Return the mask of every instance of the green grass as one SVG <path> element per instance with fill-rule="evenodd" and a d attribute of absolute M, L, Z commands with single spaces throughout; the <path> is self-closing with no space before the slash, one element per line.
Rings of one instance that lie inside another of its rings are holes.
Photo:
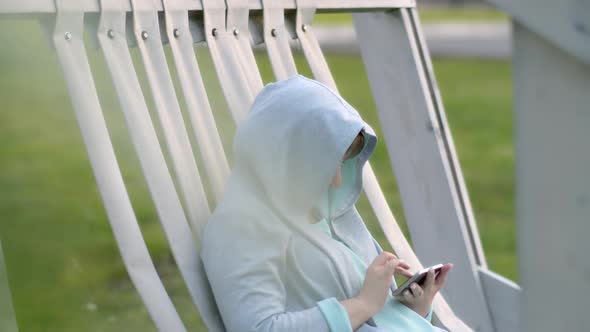
<path fill-rule="evenodd" d="M 464 8 L 455 8 L 451 9 L 445 8 L 427 8 L 418 10 L 421 23 L 461 22 L 503 22 L 508 20 L 507 16 L 502 12 L 486 7 L 468 7 Z M 350 13 L 329 13 L 317 15 L 314 19 L 314 24 L 321 25 L 348 25 L 352 24 L 352 17 Z"/>
<path fill-rule="evenodd" d="M 0 21 L 0 131 L 0 233 L 20 331 L 151 331 L 155 330 L 122 265 L 95 183 L 77 126 L 66 88 L 54 54 L 48 50 L 44 37 L 34 24 Z M 506 62 L 493 62 L 470 60 L 440 60 L 434 64 L 463 171 L 467 182 L 488 261 L 492 269 L 514 280 L 518 279 L 516 267 L 513 190 L 513 160 L 510 64 Z M 197 331 L 204 331 L 171 259 L 128 137 L 117 101 L 100 54 L 89 46 L 93 69 L 112 138 L 117 147 L 117 154 L 134 207 L 159 272 L 188 326 Z M 380 133 L 368 84 L 359 57 L 331 55 L 328 59 L 342 93 Z M 384 146 L 380 145 L 372 161 L 392 208 L 403 226 L 403 212 Z M 222 127 L 232 129 L 206 50 L 200 48 L 198 56 L 212 101 Z M 380 242 L 387 247 L 382 235 L 367 210 L 367 202 L 361 199 L 359 206 Z M 267 58 L 259 56 L 259 64 L 266 82 L 272 77 Z M 299 55 L 296 60 L 303 73 L 309 73 Z M 228 148 L 231 134 L 224 137 Z"/>

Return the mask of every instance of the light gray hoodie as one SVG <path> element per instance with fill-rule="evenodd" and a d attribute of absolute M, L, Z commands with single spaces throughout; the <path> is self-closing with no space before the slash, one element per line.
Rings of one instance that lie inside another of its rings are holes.
<path fill-rule="evenodd" d="M 342 300 L 356 296 L 362 283 L 350 255 L 343 246 L 315 229 L 309 222 L 308 212 L 318 204 L 329 185 L 345 152 L 359 132 L 363 130 L 366 143 L 357 160 L 355 182 L 340 208 L 332 215 L 333 233 L 368 265 L 382 250 L 370 234 L 354 206 L 362 187 L 362 167 L 375 149 L 376 139 L 373 129 L 363 121 L 356 110 L 325 85 L 301 76 L 294 76 L 289 79 L 265 86 L 256 99 L 247 118 L 238 128 L 234 142 L 234 165 L 224 196 L 209 221 L 201 243 L 203 263 L 225 326 L 228 331 L 330 331 L 317 302 L 328 299 Z M 382 331 L 369 320 L 358 331 Z"/>

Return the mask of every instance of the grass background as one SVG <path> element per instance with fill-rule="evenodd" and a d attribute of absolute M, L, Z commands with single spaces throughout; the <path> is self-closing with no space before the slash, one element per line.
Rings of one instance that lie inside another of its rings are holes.
<path fill-rule="evenodd" d="M 419 15 L 422 23 L 457 22 L 503 22 L 508 21 L 508 16 L 502 12 L 483 6 L 470 7 L 458 7 L 451 10 L 447 8 L 443 7 L 426 8 L 425 10 L 420 10 Z M 352 24 L 352 17 L 350 13 L 330 13 L 317 15 L 314 19 L 314 24 L 331 25 L 335 25 Z"/>
<path fill-rule="evenodd" d="M 44 36 L 34 22 L 0 21 L 0 177 L 0 232 L 14 304 L 20 331 L 156 331 L 149 318 L 124 269 L 98 193 L 56 57 L 49 49 Z M 514 280 L 518 280 L 515 247 L 513 188 L 512 95 L 510 63 L 502 61 L 456 60 L 434 60 L 435 71 L 477 220 L 488 263 L 492 269 Z M 128 136 L 123 119 L 100 52 L 89 47 L 90 59 L 117 156 L 141 227 L 159 272 L 190 330 L 203 330 L 168 250 Z M 381 133 L 361 59 L 355 56 L 329 55 L 327 59 L 344 97 Z M 198 49 L 197 54 L 219 124 L 227 133 L 223 139 L 228 151 L 233 128 L 212 69 L 211 61 L 205 49 Z M 405 230 L 403 211 L 384 146 L 380 145 L 372 161 L 390 205 Z M 371 229 L 382 244 L 388 247 L 365 201 L 361 198 L 359 207 Z M 257 57 L 265 82 L 272 79 L 270 66 L 264 54 Z M 301 56 L 296 56 L 297 64 L 303 74 L 310 74 Z"/>

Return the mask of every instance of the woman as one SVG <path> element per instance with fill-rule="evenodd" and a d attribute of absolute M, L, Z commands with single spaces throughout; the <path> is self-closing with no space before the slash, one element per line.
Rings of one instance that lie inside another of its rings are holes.
<path fill-rule="evenodd" d="M 437 278 L 431 273 L 423 287 L 415 285 L 398 300 L 390 295 L 396 286 L 392 279 L 394 272 L 410 277 L 408 265 L 390 253 L 383 252 L 366 228 L 354 205 L 361 191 L 361 169 L 376 147 L 375 133 L 348 103 L 326 86 L 301 76 L 295 76 L 287 80 L 267 85 L 256 98 L 248 117 L 238 128 L 234 142 L 234 166 L 223 198 L 209 221 L 202 242 L 203 263 L 227 331 L 437 331 L 429 322 L 433 297 L 442 286 L 452 265 L 446 264 Z"/>

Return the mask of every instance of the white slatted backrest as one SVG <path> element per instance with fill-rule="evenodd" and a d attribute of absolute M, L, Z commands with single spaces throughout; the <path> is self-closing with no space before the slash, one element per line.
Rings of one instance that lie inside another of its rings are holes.
<path fill-rule="evenodd" d="M 83 13 L 71 3 L 63 9 L 64 3 L 59 2 L 53 40 L 72 100 L 77 118 L 99 188 L 115 237 L 128 272 L 156 325 L 160 330 L 181 331 L 185 329 L 157 274 L 142 236 L 126 190 L 109 136 L 88 62 L 83 40 Z M 142 103 L 141 98 L 135 103 Z M 118 27 L 124 29 L 124 24 Z"/>
<path fill-rule="evenodd" d="M 267 1 L 252 3 L 247 0 L 202 0 L 201 4 L 186 0 L 133 0 L 129 3 L 113 0 L 99 0 L 99 24 L 96 33 L 123 111 L 144 176 L 174 257 L 194 303 L 205 317 L 214 317 L 207 324 L 211 330 L 223 330 L 215 308 L 201 301 L 208 296 L 209 289 L 198 255 L 198 240 L 211 210 L 204 189 L 169 68 L 161 40 L 168 39 L 172 53 L 173 63 L 193 131 L 214 196 L 211 201 L 217 201 L 222 194 L 229 168 L 208 100 L 193 47 L 191 24 L 202 25 L 204 34 L 225 99 L 236 123 L 242 121 L 262 84 L 249 39 L 249 10 L 262 10 L 264 17 L 262 35 L 276 79 L 283 79 L 297 72 L 289 44 L 289 37 L 284 16 L 285 9 L 296 9 L 296 17 L 294 31 L 315 78 L 338 90 L 310 25 L 317 9 L 390 9 L 415 6 L 413 0 L 344 0 L 336 2 L 324 0 Z M 107 130 L 85 51 L 83 37 L 83 14 L 89 10 L 88 3 L 74 0 L 56 0 L 56 20 L 53 40 L 70 92 L 76 114 L 104 204 L 127 270 L 157 327 L 162 331 L 185 331 L 184 327 L 155 270 L 140 231 L 126 191 Z M 423 267 L 397 225 L 371 166 L 367 165 L 363 173 L 364 190 L 387 237 L 395 251 L 417 269 Z M 158 118 L 152 120 L 130 56 L 126 27 L 126 12 L 132 9 L 133 31 Z M 440 325 L 454 331 L 470 331 L 469 327 L 456 317 L 441 295 L 435 301 L 435 314 Z M 408 29 L 414 9 L 400 9 L 401 15 L 387 15 L 378 27 L 399 25 Z M 413 44 L 396 55 L 421 63 L 425 50 Z M 156 119 L 161 127 L 172 169 L 177 179 L 177 188 L 154 129 Z M 487 310 L 484 304 L 476 321 L 485 332 L 491 329 Z M 398 28 L 396 32 L 403 44 L 416 39 L 416 32 Z M 467 261 L 463 276 L 474 283 L 478 281 L 477 273 L 468 278 L 470 269 L 476 270 L 475 262 Z M 485 301 L 477 291 L 472 300 L 458 304 L 461 308 Z M 158 12 L 164 9 L 166 39 L 161 34 Z M 203 22 L 189 15 L 189 9 L 203 11 Z M 379 49 L 364 50 L 366 60 L 378 54 Z M 404 68 L 397 68 L 406 75 L 424 75 Z M 469 255 L 476 248 L 459 248 Z M 466 239 L 463 233 L 457 231 L 457 236 Z M 419 96 L 426 100 L 437 96 Z M 394 164 L 394 168 L 405 167 Z"/>

